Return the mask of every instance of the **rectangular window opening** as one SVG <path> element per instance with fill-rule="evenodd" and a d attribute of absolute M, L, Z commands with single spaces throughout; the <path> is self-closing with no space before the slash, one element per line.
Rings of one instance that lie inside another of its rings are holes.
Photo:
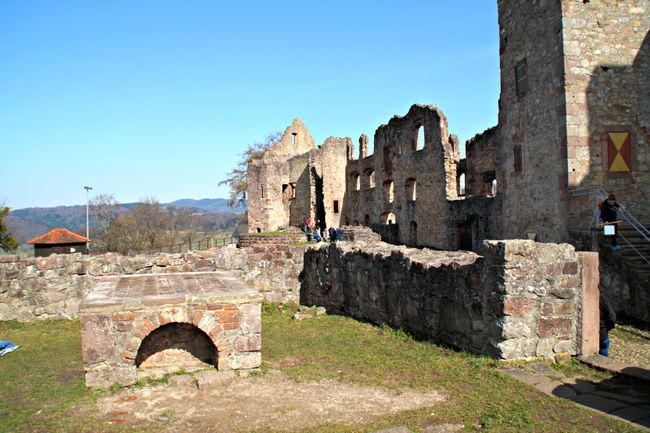
<path fill-rule="evenodd" d="M 333 211 L 336 215 L 337 214 L 340 212 L 339 207 L 339 200 L 334 200 L 333 203 Z"/>

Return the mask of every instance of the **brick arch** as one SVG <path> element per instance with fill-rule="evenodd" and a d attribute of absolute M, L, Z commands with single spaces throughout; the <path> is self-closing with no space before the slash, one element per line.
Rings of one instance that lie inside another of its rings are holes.
<path fill-rule="evenodd" d="M 231 354 L 232 345 L 224 339 L 224 326 L 230 320 L 239 317 L 239 311 L 233 304 L 225 305 L 212 305 L 209 310 L 206 306 L 194 306 L 190 308 L 186 306 L 162 307 L 157 311 L 137 317 L 134 322 L 134 339 L 131 343 L 128 358 L 135 362 L 144 341 L 151 335 L 162 327 L 173 323 L 190 325 L 205 334 L 212 343 L 216 352 L 215 366 L 220 370 L 228 367 L 227 357 Z"/>
<path fill-rule="evenodd" d="M 136 367 L 140 367 L 145 361 L 155 354 L 168 349 L 182 349 L 204 363 L 214 366 L 218 366 L 218 350 L 215 344 L 206 333 L 196 326 L 190 323 L 180 322 L 172 322 L 160 326 L 151 332 L 141 341 L 135 360 Z"/>

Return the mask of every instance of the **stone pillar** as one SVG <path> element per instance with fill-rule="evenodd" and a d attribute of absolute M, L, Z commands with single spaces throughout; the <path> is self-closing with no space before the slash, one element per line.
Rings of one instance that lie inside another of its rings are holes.
<path fill-rule="evenodd" d="M 582 294 L 581 333 L 579 345 L 579 350 L 582 355 L 590 355 L 598 352 L 599 348 L 599 282 L 600 278 L 599 273 L 599 257 L 597 252 L 578 252 L 581 265 Z"/>
<path fill-rule="evenodd" d="M 362 159 L 368 156 L 368 137 L 366 134 L 362 134 L 359 139 L 359 159 Z"/>

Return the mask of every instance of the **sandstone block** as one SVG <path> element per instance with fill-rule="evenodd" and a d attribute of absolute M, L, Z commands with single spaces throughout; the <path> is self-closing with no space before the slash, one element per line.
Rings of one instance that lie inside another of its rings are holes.
<path fill-rule="evenodd" d="M 261 366 L 261 352 L 246 352 L 234 355 L 230 366 L 234 369 L 248 369 L 257 368 Z"/>
<path fill-rule="evenodd" d="M 255 334 L 251 335 L 243 336 L 238 336 L 235 345 L 235 350 L 241 352 L 245 352 L 260 351 L 262 346 L 261 334 Z"/>
<path fill-rule="evenodd" d="M 117 356 L 117 349 L 114 343 L 113 328 L 112 323 L 109 318 L 105 316 L 94 315 L 92 316 L 82 316 L 80 325 L 81 329 L 82 341 L 92 341 L 93 345 L 83 345 L 82 353 L 84 364 L 92 364 L 105 361 L 109 361 Z"/>
<path fill-rule="evenodd" d="M 235 380 L 235 375 L 234 371 L 224 371 L 208 370 L 206 371 L 202 371 L 195 374 L 195 379 L 197 383 L 199 389 L 203 390 L 210 387 L 221 386 L 225 386 L 229 384 Z"/>
<path fill-rule="evenodd" d="M 537 301 L 533 299 L 522 298 L 516 297 L 509 297 L 504 300 L 504 307 L 503 314 L 513 316 L 527 316 L 536 305 Z"/>
<path fill-rule="evenodd" d="M 552 336 L 563 336 L 570 335 L 572 329 L 573 321 L 571 318 L 540 318 L 538 321 L 538 336 L 542 338 Z"/>
<path fill-rule="evenodd" d="M 246 334 L 256 333 L 260 333 L 262 329 L 261 322 L 261 305 L 258 303 L 250 303 L 248 304 L 243 304 L 240 306 L 241 318 L 240 326 L 243 333 Z"/>

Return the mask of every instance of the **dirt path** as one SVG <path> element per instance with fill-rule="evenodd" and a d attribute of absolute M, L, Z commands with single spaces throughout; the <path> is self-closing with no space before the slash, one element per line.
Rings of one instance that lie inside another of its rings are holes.
<path fill-rule="evenodd" d="M 392 413 L 434 405 L 444 400 L 444 396 L 435 390 L 421 391 L 408 390 L 400 392 L 383 388 L 368 387 L 325 380 L 318 382 L 295 382 L 279 372 L 273 372 L 260 377 L 250 378 L 235 378 L 230 384 L 209 386 L 199 389 L 193 386 L 159 386 L 133 389 L 99 400 L 100 411 L 115 423 L 151 427 L 157 423 L 160 427 L 159 431 L 195 431 L 228 432 L 268 429 L 294 431 L 327 423 L 365 423 Z"/>

